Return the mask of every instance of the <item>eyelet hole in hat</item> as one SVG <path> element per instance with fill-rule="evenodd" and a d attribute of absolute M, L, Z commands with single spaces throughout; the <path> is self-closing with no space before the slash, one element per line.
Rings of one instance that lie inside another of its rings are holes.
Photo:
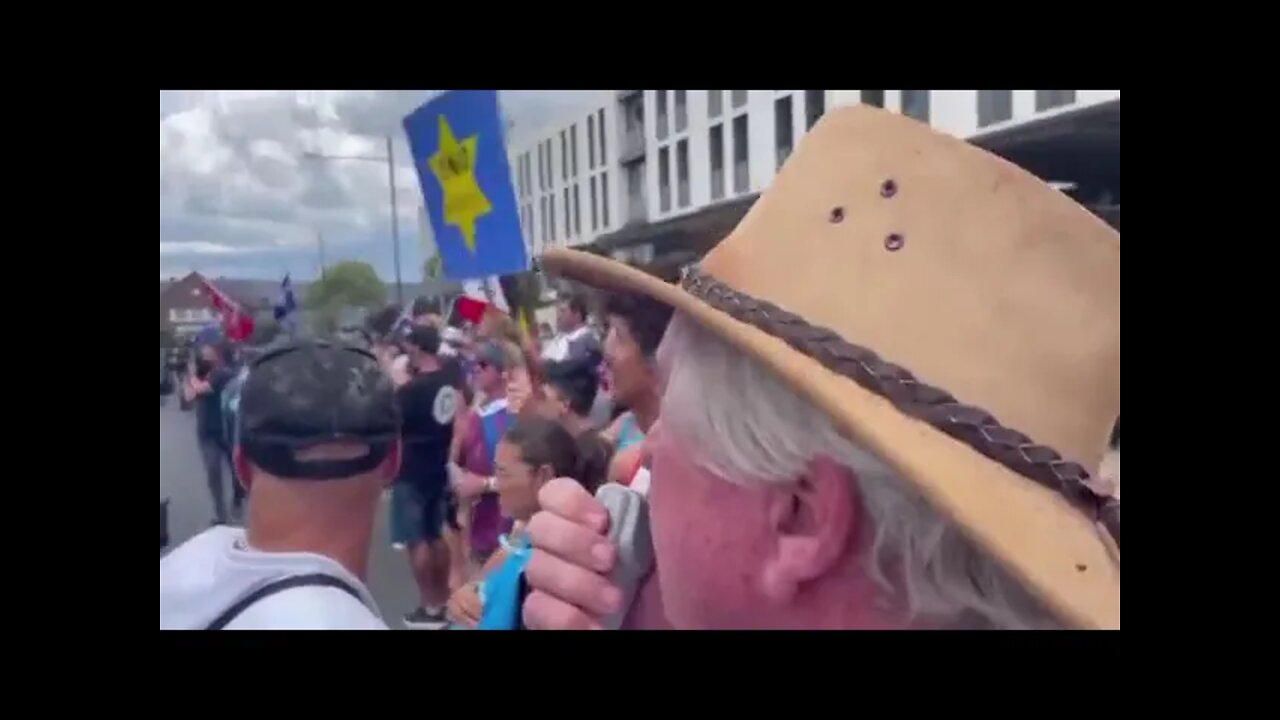
<path fill-rule="evenodd" d="M 887 236 L 884 243 L 885 247 L 888 251 L 894 252 L 899 250 L 904 246 L 905 242 L 904 236 L 898 233 L 892 233 Z"/>
<path fill-rule="evenodd" d="M 834 224 L 842 222 L 844 219 L 845 215 L 843 207 L 835 207 L 830 212 L 829 217 L 829 221 Z"/>
<path fill-rule="evenodd" d="M 882 183 L 880 191 L 881 196 L 885 198 L 890 198 L 897 194 L 897 185 L 895 181 L 889 178 Z"/>

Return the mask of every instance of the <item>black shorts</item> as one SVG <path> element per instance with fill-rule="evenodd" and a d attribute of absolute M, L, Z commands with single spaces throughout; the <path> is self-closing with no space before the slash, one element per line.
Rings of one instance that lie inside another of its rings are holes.
<path fill-rule="evenodd" d="M 433 542 L 441 538 L 444 526 L 449 516 L 449 492 L 446 483 L 414 481 L 403 477 L 394 484 L 392 491 L 392 518 L 391 529 L 393 542 L 411 546 L 421 542 Z"/>

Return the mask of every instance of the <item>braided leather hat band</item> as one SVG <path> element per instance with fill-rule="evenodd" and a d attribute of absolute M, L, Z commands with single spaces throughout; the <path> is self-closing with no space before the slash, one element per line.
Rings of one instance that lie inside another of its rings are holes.
<path fill-rule="evenodd" d="M 1103 526 L 1119 548 L 1120 541 L 1120 506 L 1119 499 L 1099 496 L 1086 485 L 1089 474 L 1081 465 L 1064 459 L 1056 450 L 1036 443 L 1025 434 L 1001 424 L 992 414 L 980 408 L 963 404 L 945 390 L 922 383 L 908 370 L 879 357 L 875 352 L 847 341 L 832 330 L 815 325 L 768 302 L 741 293 L 693 266 L 687 268 L 680 283 L 685 290 L 710 306 L 787 343 L 790 347 L 889 401 L 900 411 L 924 422 L 1013 471 L 1057 492 L 1092 520 Z"/>

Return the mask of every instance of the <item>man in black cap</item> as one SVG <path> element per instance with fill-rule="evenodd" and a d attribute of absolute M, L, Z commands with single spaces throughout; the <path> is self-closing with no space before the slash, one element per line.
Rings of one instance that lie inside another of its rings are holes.
<path fill-rule="evenodd" d="M 400 415 L 391 383 L 370 352 L 343 344 L 316 341 L 289 343 L 264 354 L 253 364 L 240 399 L 240 433 L 234 459 L 242 481 L 250 489 L 248 519 L 244 530 L 219 525 L 191 539 L 160 560 L 160 629 L 386 629 L 365 581 L 375 517 L 381 493 L 397 473 L 400 462 Z"/>
<path fill-rule="evenodd" d="M 448 598 L 449 551 L 443 540 L 444 528 L 449 511 L 448 478 L 447 466 L 456 415 L 462 406 L 458 385 L 463 381 L 455 368 L 445 367 L 438 355 L 441 342 L 440 333 L 432 325 L 416 325 L 409 328 L 405 337 L 409 366 L 407 375 L 390 368 L 384 356 L 384 369 L 398 386 L 397 395 L 403 418 L 404 461 L 393 491 L 393 541 L 406 547 L 411 567 L 419 589 L 420 605 L 403 618 L 409 629 L 441 629 L 447 624 L 444 612 Z"/>

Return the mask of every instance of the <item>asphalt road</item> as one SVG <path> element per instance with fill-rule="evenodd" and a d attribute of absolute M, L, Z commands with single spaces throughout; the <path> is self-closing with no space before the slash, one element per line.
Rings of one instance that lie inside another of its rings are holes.
<path fill-rule="evenodd" d="M 209 527 L 213 516 L 213 505 L 207 487 L 195 437 L 195 413 L 179 411 L 176 398 L 169 398 L 160 409 L 160 497 L 169 499 L 170 549 Z M 405 554 L 391 549 L 389 537 L 389 495 L 384 494 L 377 520 L 372 550 L 368 585 L 388 625 L 394 629 L 402 629 L 401 616 L 417 605 L 417 593 Z M 230 469 L 226 467 L 225 472 L 229 483 Z"/>

